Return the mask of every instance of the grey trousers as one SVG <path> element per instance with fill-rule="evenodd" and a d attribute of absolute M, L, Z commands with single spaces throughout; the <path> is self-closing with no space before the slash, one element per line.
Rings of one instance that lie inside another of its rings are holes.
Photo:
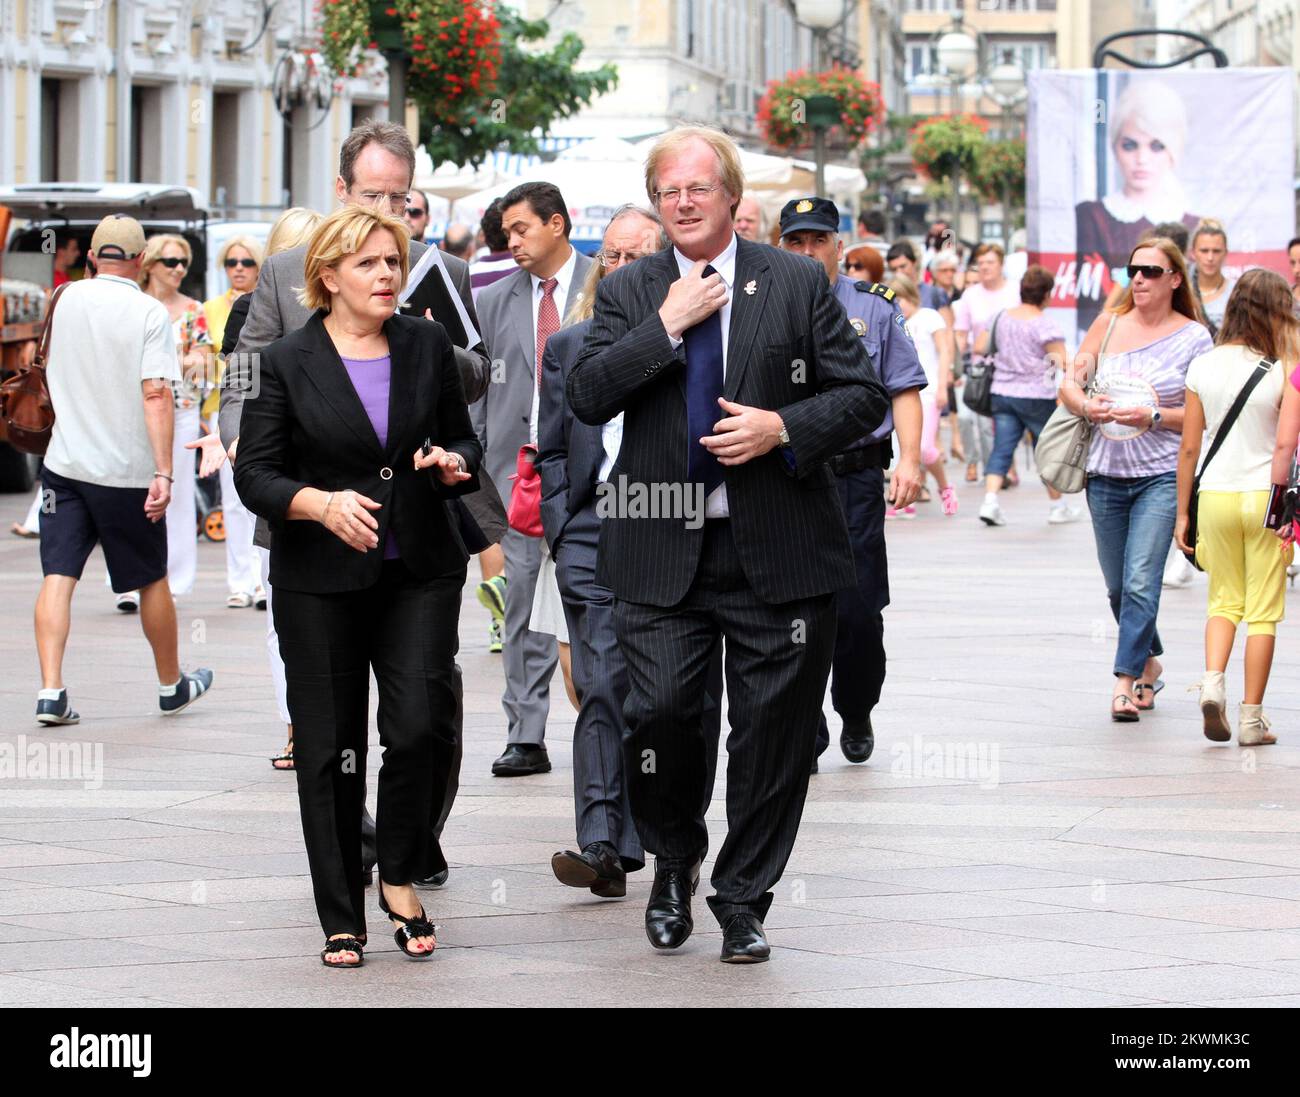
<path fill-rule="evenodd" d="M 543 746 L 549 709 L 549 687 L 559 658 L 555 636 L 533 632 L 529 626 L 540 561 L 540 541 L 509 528 L 501 542 L 505 556 L 506 610 L 503 643 L 503 660 L 506 679 L 502 702 L 508 723 L 507 744 L 521 743 Z"/>
<path fill-rule="evenodd" d="M 617 850 L 626 872 L 644 867 L 644 851 L 632 820 L 624 775 L 623 726 L 622 705 L 627 693 L 627 671 L 614 633 L 612 592 L 595 581 L 599 521 L 592 510 L 573 517 L 559 546 L 556 571 L 570 636 L 573 680 L 581 702 L 573 737 L 573 767 L 577 842 L 580 849 L 595 841 L 609 842 Z"/>

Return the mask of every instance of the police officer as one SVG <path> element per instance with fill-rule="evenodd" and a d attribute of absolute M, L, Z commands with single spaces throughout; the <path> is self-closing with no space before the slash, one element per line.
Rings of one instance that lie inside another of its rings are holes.
<path fill-rule="evenodd" d="M 850 323 L 863 342 L 892 400 L 892 411 L 877 430 L 831 460 L 853 544 L 858 585 L 837 594 L 838 627 L 831 689 L 833 706 L 842 719 L 841 750 L 850 762 L 866 762 L 875 746 L 870 713 L 879 700 L 885 676 L 882 611 L 889 601 L 884 523 L 886 502 L 884 472 L 893 462 L 891 432 L 898 431 L 900 454 L 888 487 L 889 502 L 898 509 L 914 502 L 924 484 L 920 458 L 922 410 L 919 392 L 928 383 L 892 292 L 884 285 L 851 279 L 839 273 L 843 251 L 837 206 L 823 198 L 803 198 L 787 202 L 780 215 L 781 247 L 811 257 L 823 266 Z M 824 716 L 818 736 L 818 756 L 829 746 L 829 734 Z"/>

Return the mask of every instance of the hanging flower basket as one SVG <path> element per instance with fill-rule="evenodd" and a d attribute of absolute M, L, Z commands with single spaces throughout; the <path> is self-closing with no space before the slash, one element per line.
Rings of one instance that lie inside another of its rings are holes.
<path fill-rule="evenodd" d="M 457 117 L 464 109 L 467 99 L 478 101 L 495 89 L 500 61 L 500 24 L 490 1 L 481 0 L 320 0 L 321 51 L 332 70 L 340 76 L 356 76 L 371 62 L 373 50 L 402 48 L 409 56 L 408 85 L 411 98 L 425 111 L 438 118 Z"/>
<path fill-rule="evenodd" d="M 1014 201 L 1018 198 L 1023 199 L 1026 177 L 1026 146 L 1023 138 L 985 143 L 978 152 L 970 179 L 985 200 L 992 202 L 1001 201 L 1004 193 L 1009 192 Z"/>
<path fill-rule="evenodd" d="M 827 131 L 827 142 L 831 147 L 849 149 L 861 146 L 884 118 L 883 100 L 878 85 L 865 80 L 857 71 L 840 65 L 829 70 L 815 73 L 804 70 L 789 73 L 783 79 L 770 81 L 758 105 L 757 116 L 760 131 L 769 146 L 787 152 L 808 148 L 813 144 L 813 131 L 807 116 L 807 101 L 814 96 L 828 96 L 839 102 L 838 122 Z"/>
<path fill-rule="evenodd" d="M 987 123 L 977 115 L 934 115 L 917 124 L 910 132 L 912 157 L 915 166 L 922 174 L 936 180 L 951 178 L 955 170 L 969 172 L 974 169 L 980 150 L 986 143 Z"/>

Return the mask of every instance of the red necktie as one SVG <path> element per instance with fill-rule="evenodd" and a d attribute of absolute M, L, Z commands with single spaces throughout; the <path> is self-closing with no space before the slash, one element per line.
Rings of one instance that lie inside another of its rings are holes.
<path fill-rule="evenodd" d="M 540 390 L 542 375 L 542 358 L 548 338 L 557 332 L 560 326 L 558 314 L 553 295 L 559 280 L 553 277 L 541 281 L 543 297 L 539 307 L 536 334 L 536 363 L 537 383 Z"/>

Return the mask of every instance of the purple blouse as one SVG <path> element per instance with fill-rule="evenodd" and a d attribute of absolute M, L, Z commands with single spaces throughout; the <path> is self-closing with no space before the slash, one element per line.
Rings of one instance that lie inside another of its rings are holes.
<path fill-rule="evenodd" d="M 366 359 L 341 358 L 344 366 L 382 447 L 387 446 L 387 435 L 391 372 L 391 357 L 386 355 L 378 358 Z M 390 523 L 384 547 L 384 559 L 395 559 L 401 556 Z"/>

